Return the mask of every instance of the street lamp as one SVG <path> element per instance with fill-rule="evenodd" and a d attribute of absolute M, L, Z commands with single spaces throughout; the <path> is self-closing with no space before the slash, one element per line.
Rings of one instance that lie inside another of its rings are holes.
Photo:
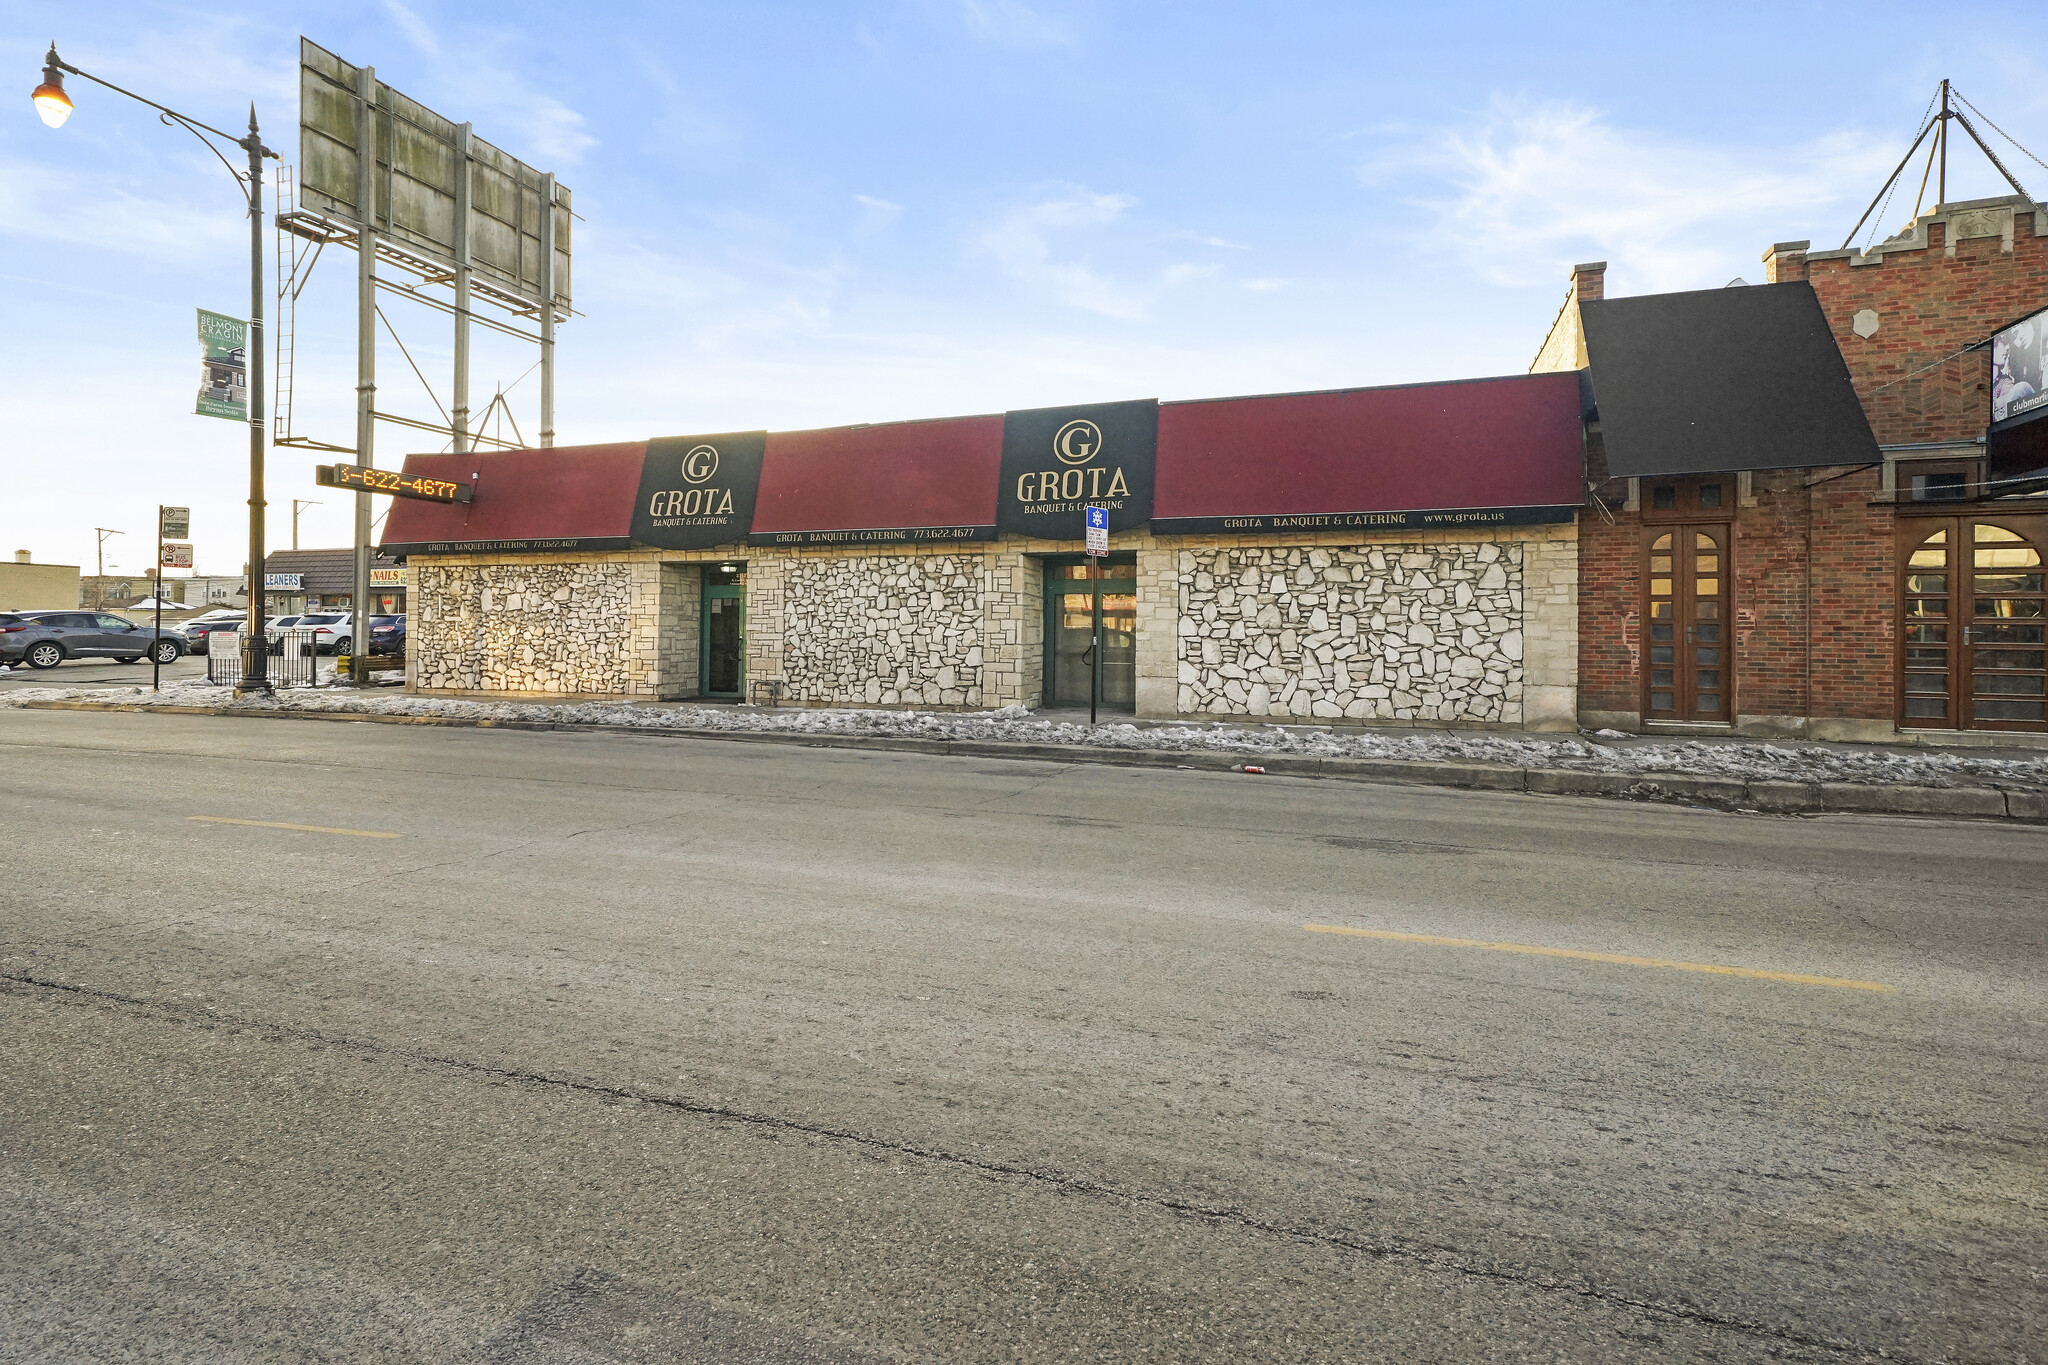
<path fill-rule="evenodd" d="M 156 109 L 162 122 L 185 128 L 209 148 L 244 189 L 251 226 L 251 331 L 248 364 L 250 383 L 249 429 L 249 542 L 250 586 L 247 622 L 243 633 L 241 678 L 237 693 L 270 691 L 261 583 L 265 558 L 264 523 L 265 504 L 264 483 L 265 433 L 263 256 L 262 251 L 262 158 L 278 156 L 261 142 L 253 101 L 246 136 L 239 139 L 61 61 L 53 42 L 46 57 L 43 82 L 30 96 L 44 122 L 52 128 L 62 127 L 74 108 L 62 85 L 65 73 L 79 76 Z M 237 170 L 208 140 L 208 136 L 245 150 L 249 160 L 246 174 Z"/>

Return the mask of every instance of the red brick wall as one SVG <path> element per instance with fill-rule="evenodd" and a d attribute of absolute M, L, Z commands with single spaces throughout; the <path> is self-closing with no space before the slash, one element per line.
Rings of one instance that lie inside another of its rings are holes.
<path fill-rule="evenodd" d="M 1638 514 L 1625 510 L 1627 481 L 1607 481 L 1603 441 L 1597 431 L 1587 438 L 1588 479 L 1605 509 L 1595 503 L 1579 514 L 1579 705 L 1581 710 L 1640 711 L 1641 586 L 1639 552 L 1641 524 Z"/>

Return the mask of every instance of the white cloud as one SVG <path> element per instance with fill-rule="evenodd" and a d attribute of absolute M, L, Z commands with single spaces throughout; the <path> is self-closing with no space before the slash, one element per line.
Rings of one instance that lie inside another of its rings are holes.
<path fill-rule="evenodd" d="M 981 234 L 977 247 L 1010 276 L 1072 307 L 1128 321 L 1145 317 L 1146 303 L 1140 294 L 1113 281 L 1082 259 L 1056 259 L 1053 239 L 1115 224 L 1136 201 L 1131 196 L 1094 194 L 1078 187 L 1067 187 L 1063 195 L 1013 210 Z"/>
<path fill-rule="evenodd" d="M 1735 254 L 1751 258 L 1772 240 L 1794 235 L 1817 214 L 1877 187 L 1895 155 L 1868 138 L 1840 134 L 1789 148 L 1738 148 L 1682 142 L 1614 125 L 1596 110 L 1569 102 L 1499 101 L 1472 125 L 1443 132 L 1409 156 L 1366 167 L 1367 183 L 1383 181 L 1392 171 L 1417 171 L 1451 188 L 1450 195 L 1425 199 L 1439 235 L 1460 250 L 1483 277 L 1507 286 L 1550 283 L 1575 261 L 1605 257 L 1645 291 L 1707 286 Z"/>
<path fill-rule="evenodd" d="M 904 211 L 901 205 L 876 197 L 857 193 L 853 198 L 863 211 L 854 229 L 857 235 L 865 236 L 880 231 L 896 221 Z"/>
<path fill-rule="evenodd" d="M 983 41 L 1009 47 L 1038 47 L 1068 45 L 1072 39 L 1063 25 L 1016 0 L 959 0 L 960 12 L 970 32 Z"/>
<path fill-rule="evenodd" d="M 413 10 L 398 0 L 384 0 L 385 7 L 393 22 L 404 36 L 422 51 L 431 56 L 438 56 L 440 52 L 439 42 L 431 27 Z"/>

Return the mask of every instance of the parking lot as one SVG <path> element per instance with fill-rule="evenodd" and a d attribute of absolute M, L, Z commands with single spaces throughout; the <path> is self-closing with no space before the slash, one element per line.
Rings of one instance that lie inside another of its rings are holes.
<path fill-rule="evenodd" d="M 146 661 L 126 665 L 112 658 L 68 659 L 55 668 L 44 670 L 34 669 L 23 663 L 0 675 L 0 691 L 58 687 L 68 688 L 149 686 L 153 667 Z M 199 679 L 205 677 L 207 659 L 202 655 L 186 655 L 160 669 L 162 681 Z"/>

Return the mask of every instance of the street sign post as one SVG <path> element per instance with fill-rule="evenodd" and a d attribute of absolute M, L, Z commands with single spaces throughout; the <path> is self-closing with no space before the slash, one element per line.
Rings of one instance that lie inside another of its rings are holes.
<path fill-rule="evenodd" d="M 159 505 L 158 564 L 155 580 L 155 617 L 150 649 L 152 668 L 152 692 L 160 689 L 161 660 L 159 656 L 165 583 L 163 569 L 167 567 L 192 568 L 192 545 L 184 543 L 190 534 L 190 508 Z"/>
<path fill-rule="evenodd" d="M 1086 552 L 1089 557 L 1092 592 L 1092 624 L 1090 726 L 1096 725 L 1103 670 L 1103 624 L 1101 582 L 1102 561 L 1108 555 L 1108 508 L 1087 505 L 1084 509 L 1086 532 Z"/>
<path fill-rule="evenodd" d="M 160 567 L 192 569 L 193 565 L 193 546 L 188 542 L 163 541 L 160 548 Z"/>
<path fill-rule="evenodd" d="M 190 539 L 190 513 L 188 507 L 160 507 L 160 537 L 165 540 L 180 541 Z"/>

